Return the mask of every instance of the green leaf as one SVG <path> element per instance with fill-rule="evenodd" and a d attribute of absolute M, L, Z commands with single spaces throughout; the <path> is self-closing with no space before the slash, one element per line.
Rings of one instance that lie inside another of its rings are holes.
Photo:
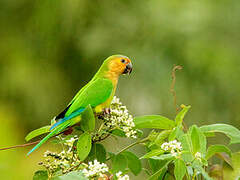
<path fill-rule="evenodd" d="M 140 173 L 142 168 L 141 163 L 141 162 L 137 156 L 131 152 L 127 151 L 124 152 L 120 154 L 123 154 L 127 159 L 127 161 L 128 167 L 135 176 L 136 176 Z"/>
<path fill-rule="evenodd" d="M 163 174 L 165 175 L 160 179 L 160 177 L 157 179 L 161 180 L 162 180 L 163 177 L 164 177 L 164 180 L 175 180 L 174 176 L 171 174 L 167 172 L 166 174 Z"/>
<path fill-rule="evenodd" d="M 158 115 L 146 115 L 148 116 L 144 116 L 136 117 L 134 119 L 135 127 L 140 129 L 143 128 L 147 128 L 164 129 L 172 129 L 175 125 L 174 121 L 171 120 L 165 117 Z"/>
<path fill-rule="evenodd" d="M 191 139 L 193 147 L 193 151 L 194 153 L 199 152 L 200 152 L 205 155 L 206 151 L 206 137 L 199 128 L 195 125 L 193 125 L 190 129 Z"/>
<path fill-rule="evenodd" d="M 210 176 L 206 173 L 201 164 L 199 161 L 195 160 L 192 165 L 193 167 L 194 168 L 203 175 L 204 179 L 207 180 L 214 180 L 210 177 L 208 177 Z"/>
<path fill-rule="evenodd" d="M 176 159 L 174 163 L 175 166 L 174 171 L 174 175 L 176 179 L 177 180 L 182 180 L 184 176 L 186 173 L 187 169 L 185 164 L 183 160 L 179 159 Z"/>
<path fill-rule="evenodd" d="M 181 142 L 182 147 L 184 151 L 192 152 L 192 142 L 189 134 L 185 134 L 181 137 L 180 137 L 179 141 Z"/>
<path fill-rule="evenodd" d="M 151 150 L 151 151 L 147 153 L 143 156 L 139 159 L 142 159 L 151 158 L 151 157 L 160 155 L 164 153 L 165 152 L 161 149 L 153 149 L 155 150 Z"/>
<path fill-rule="evenodd" d="M 230 139 L 231 139 L 230 144 L 233 144 L 240 143 L 240 131 L 236 128 L 230 125 L 226 124 L 213 124 L 211 125 L 207 125 L 200 127 L 201 131 L 205 133 L 206 132 L 218 132 L 226 134 Z"/>
<path fill-rule="evenodd" d="M 33 180 L 48 180 L 48 172 L 44 170 L 40 170 L 38 171 L 37 171 L 34 173 Z"/>
<path fill-rule="evenodd" d="M 125 132 L 119 129 L 116 129 L 111 132 L 114 136 L 115 135 L 121 137 L 126 137 L 125 133 L 123 133 Z"/>
<path fill-rule="evenodd" d="M 152 172 L 153 173 L 157 172 L 160 168 L 164 166 L 165 162 L 165 161 L 150 159 L 148 159 L 148 161 L 150 168 Z M 149 152 L 150 152 L 149 148 L 146 147 L 146 151 Z"/>
<path fill-rule="evenodd" d="M 166 161 L 162 161 L 165 163 L 160 167 L 162 168 L 158 168 L 160 169 L 154 173 L 149 179 L 150 180 L 155 180 L 159 178 L 160 179 L 161 178 L 162 180 L 162 177 L 160 177 L 163 173 L 162 172 L 166 171 L 168 164 L 173 160 L 170 160 Z"/>
<path fill-rule="evenodd" d="M 223 152 L 227 153 L 231 158 L 231 150 L 227 147 L 223 145 L 213 145 L 209 147 L 207 151 L 206 158 L 207 159 L 211 158 L 211 157 L 217 153 Z"/>
<path fill-rule="evenodd" d="M 49 126 L 45 126 L 35 130 L 31 131 L 25 138 L 26 141 L 28 141 L 40 135 L 50 132 L 49 129 L 52 127 L 48 125 Z"/>
<path fill-rule="evenodd" d="M 127 161 L 126 157 L 122 154 L 117 154 L 119 155 L 115 155 L 113 158 L 112 163 L 112 169 L 113 173 L 115 173 L 119 171 L 123 171 L 122 172 L 126 169 L 127 165 Z"/>
<path fill-rule="evenodd" d="M 89 153 L 90 153 L 92 143 L 91 145 L 91 135 L 89 133 L 85 133 L 80 136 L 79 137 L 77 144 L 77 151 L 80 161 L 81 161 L 85 160 Z"/>
<path fill-rule="evenodd" d="M 152 156 L 151 159 L 160 160 L 165 160 L 172 159 L 175 157 L 171 154 L 162 154 L 164 155 L 156 156 Z"/>
<path fill-rule="evenodd" d="M 50 180 L 87 180 L 89 179 L 85 177 L 81 171 L 74 171 L 70 172 L 64 175 L 55 177 Z"/>
<path fill-rule="evenodd" d="M 176 126 L 170 134 L 168 138 L 169 141 L 172 141 L 176 139 L 180 139 L 180 137 L 184 135 L 184 132 L 180 129 L 179 125 L 177 128 Z"/>
<path fill-rule="evenodd" d="M 136 134 L 138 138 L 141 138 L 143 135 L 143 131 L 139 129 L 136 129 L 137 134 L 136 132 Z"/>
<path fill-rule="evenodd" d="M 177 115 L 175 119 L 175 122 L 177 126 L 181 125 L 186 114 L 191 107 L 192 106 L 189 106 L 181 105 L 182 109 Z"/>
<path fill-rule="evenodd" d="M 95 128 L 95 117 L 92 109 L 90 105 L 89 104 L 83 112 L 82 111 L 81 119 L 82 117 L 81 123 L 81 127 L 83 131 L 93 131 Z"/>
<path fill-rule="evenodd" d="M 183 151 L 181 155 L 181 156 L 185 163 L 186 162 L 191 163 L 194 159 L 194 158 L 191 152 L 187 151 Z"/>
<path fill-rule="evenodd" d="M 215 133 L 213 132 L 204 132 L 204 135 L 207 137 L 214 137 L 215 135 Z"/>
<path fill-rule="evenodd" d="M 157 172 L 165 163 L 165 161 L 150 159 L 148 159 L 148 162 L 152 172 L 153 173 Z"/>
<path fill-rule="evenodd" d="M 92 160 L 97 159 L 99 162 L 104 163 L 106 160 L 106 151 L 103 145 L 102 144 L 98 144 L 96 143 L 94 144 L 93 144 L 90 152 L 88 158 L 89 161 L 94 161 Z"/>
<path fill-rule="evenodd" d="M 172 131 L 170 130 L 164 130 L 160 132 L 157 136 L 154 142 L 156 144 L 159 146 L 161 146 L 161 145 L 164 141 L 169 135 Z"/>

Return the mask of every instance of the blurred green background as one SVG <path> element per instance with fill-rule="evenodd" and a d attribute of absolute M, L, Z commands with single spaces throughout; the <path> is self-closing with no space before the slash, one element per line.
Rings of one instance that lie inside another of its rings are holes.
<path fill-rule="evenodd" d="M 24 136 L 32 130 L 49 123 L 51 119 L 65 107 L 77 91 L 90 80 L 106 57 L 113 54 L 123 54 L 128 56 L 133 60 L 134 70 L 131 76 L 121 77 L 117 94 L 133 115 L 154 114 L 159 114 L 173 118 L 175 114 L 175 108 L 173 104 L 173 98 L 169 90 L 171 82 L 171 70 L 174 64 L 181 65 L 185 68 L 177 74 L 176 92 L 178 104 L 184 103 L 193 106 L 185 121 L 188 125 L 195 124 L 200 125 L 214 123 L 227 123 L 239 127 L 240 118 L 239 114 L 240 102 L 240 61 L 239 57 L 240 43 L 240 0 L 204 0 L 200 1 L 186 0 L 181 1 L 177 0 L 168 1 L 156 0 L 139 1 L 127 0 L 106 1 L 100 0 L 92 1 L 84 0 L 0 0 L 0 7 L 0 133 L 1 137 L 0 147 L 24 143 Z M 48 144 L 27 158 L 26 153 L 31 147 L 0 152 L 0 179 L 31 179 L 34 171 L 39 168 L 37 164 L 44 150 L 56 148 Z M 105 142 L 111 150 L 117 151 L 122 146 L 127 145 L 129 141 L 118 141 L 111 139 Z M 226 141 L 221 135 L 209 141 L 209 143 Z M 142 149 L 133 148 L 140 156 Z M 233 150 L 238 151 L 240 147 L 233 146 Z"/>

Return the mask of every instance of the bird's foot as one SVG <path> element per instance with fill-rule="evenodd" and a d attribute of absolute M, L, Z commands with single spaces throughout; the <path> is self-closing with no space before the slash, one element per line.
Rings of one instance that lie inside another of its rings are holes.
<path fill-rule="evenodd" d="M 107 108 L 103 109 L 103 114 L 106 115 L 107 115 L 111 113 L 111 109 L 110 108 Z"/>
<path fill-rule="evenodd" d="M 95 115 L 99 118 L 97 119 L 102 119 L 103 121 L 105 116 L 110 114 L 111 113 L 111 109 L 109 108 L 104 108 L 102 112 Z"/>

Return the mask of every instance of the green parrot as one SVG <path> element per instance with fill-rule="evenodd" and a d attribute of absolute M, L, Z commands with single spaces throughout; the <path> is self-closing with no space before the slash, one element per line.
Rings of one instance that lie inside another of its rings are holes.
<path fill-rule="evenodd" d="M 28 155 L 41 146 L 45 142 L 50 138 L 66 129 L 67 128 L 81 121 L 81 118 L 74 118 L 78 116 L 81 117 L 81 114 L 89 104 L 95 111 L 97 113 L 104 111 L 108 109 L 114 96 L 117 87 L 118 79 L 121 74 L 130 74 L 132 71 L 132 65 L 131 61 L 128 57 L 121 55 L 112 55 L 105 60 L 102 65 L 98 71 L 89 83 L 88 83 L 81 89 L 79 91 L 72 100 L 64 111 L 62 111 L 59 115 L 55 117 L 55 120 L 60 120 L 54 124 L 50 129 L 50 133 L 41 140 L 32 150 L 28 152 Z"/>

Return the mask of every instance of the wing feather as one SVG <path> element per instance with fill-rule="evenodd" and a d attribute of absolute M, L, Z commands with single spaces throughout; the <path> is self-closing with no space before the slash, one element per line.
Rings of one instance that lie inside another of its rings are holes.
<path fill-rule="evenodd" d="M 70 115 L 72 113 L 77 110 L 81 108 L 84 108 L 90 104 L 93 108 L 103 103 L 110 97 L 113 90 L 113 85 L 111 81 L 111 80 L 103 78 L 97 78 L 93 81 L 81 91 L 72 103 L 70 107 L 68 109 L 65 115 L 66 116 Z"/>

